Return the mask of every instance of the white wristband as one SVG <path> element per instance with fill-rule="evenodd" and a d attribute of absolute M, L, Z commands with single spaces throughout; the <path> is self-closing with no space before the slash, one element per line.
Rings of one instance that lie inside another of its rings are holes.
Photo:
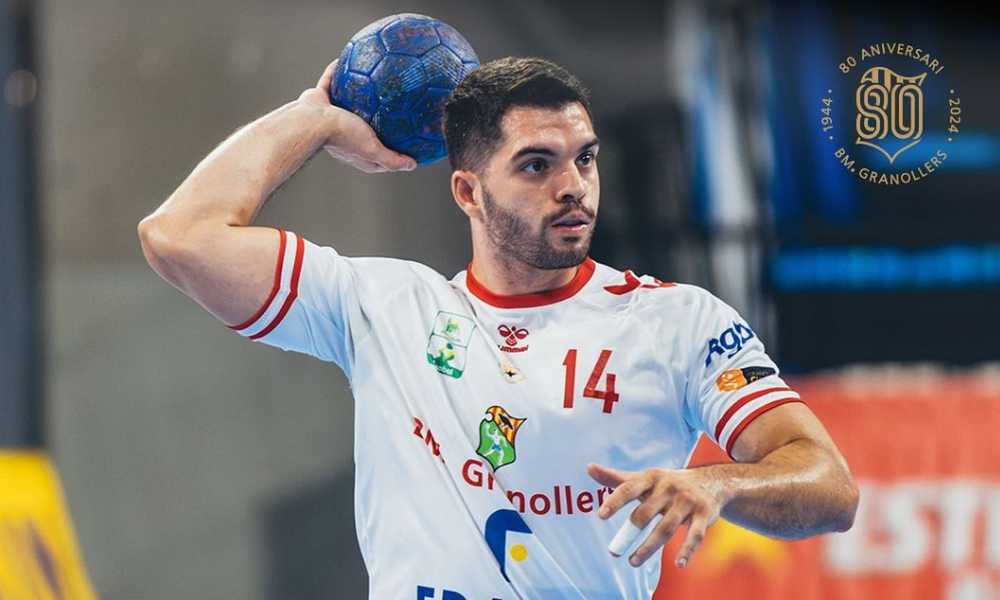
<path fill-rule="evenodd" d="M 629 517 L 618 531 L 609 544 L 608 549 L 611 554 L 617 557 L 622 557 L 643 530 L 632 523 Z"/>

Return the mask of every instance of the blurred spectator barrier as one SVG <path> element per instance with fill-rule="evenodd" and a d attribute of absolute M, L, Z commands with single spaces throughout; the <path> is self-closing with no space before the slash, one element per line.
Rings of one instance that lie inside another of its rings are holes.
<path fill-rule="evenodd" d="M 851 531 L 795 542 L 774 541 L 719 520 L 686 570 L 672 567 L 682 539 L 673 539 L 666 548 L 657 600 L 736 600 L 740 598 L 767 598 L 771 600 L 865 599 L 894 600 L 994 600 L 1000 597 L 1000 440 L 1000 373 L 993 367 L 968 375 L 950 375 L 929 368 L 849 370 L 838 376 L 803 378 L 792 384 L 824 422 L 850 464 L 861 487 L 861 502 L 855 524 Z M 692 460 L 692 465 L 726 461 L 725 454 L 703 439 Z"/>
<path fill-rule="evenodd" d="M 0 597 L 4 600 L 96 600 L 78 550 L 56 470 L 44 453 L 23 451 L 0 451 Z"/>

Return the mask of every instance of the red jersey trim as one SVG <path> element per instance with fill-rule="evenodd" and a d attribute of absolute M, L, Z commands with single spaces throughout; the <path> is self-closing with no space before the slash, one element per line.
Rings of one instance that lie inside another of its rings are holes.
<path fill-rule="evenodd" d="M 467 272 L 466 283 L 470 292 L 485 303 L 500 308 L 529 308 L 553 304 L 567 299 L 573 296 L 583 288 L 590 280 L 597 267 L 591 258 L 587 257 L 579 266 L 572 280 L 564 286 L 548 291 L 535 293 L 515 295 L 501 295 L 493 293 L 475 279 L 472 273 L 472 266 L 470 262 Z"/>
<path fill-rule="evenodd" d="M 274 299 L 280 289 L 280 285 L 286 245 L 286 233 L 283 229 L 278 229 L 280 240 L 274 282 L 268 297 L 258 311 L 245 322 L 235 326 L 229 326 L 229 328 L 235 331 L 241 331 L 249 327 L 257 321 L 266 311 Z"/>
<path fill-rule="evenodd" d="M 669 283 L 663 282 L 654 277 L 654 284 L 643 284 L 639 278 L 629 269 L 624 272 L 625 283 L 623 284 L 605 286 L 604 289 L 608 292 L 617 295 L 623 295 L 639 288 L 650 289 L 676 287 L 676 283 Z"/>
<path fill-rule="evenodd" d="M 257 340 L 267 335 L 277 327 L 290 309 L 292 305 L 297 297 L 299 280 L 304 256 L 304 241 L 302 237 L 297 237 L 296 252 L 290 286 L 290 292 L 280 310 L 270 324 L 261 331 L 249 337 L 252 340 Z"/>
<path fill-rule="evenodd" d="M 796 402 L 804 402 L 799 398 L 785 397 L 774 401 L 758 408 L 745 418 L 734 430 L 730 436 L 725 449 L 728 455 L 732 458 L 731 450 L 742 431 L 754 420 L 761 415 L 770 410 L 784 404 Z"/>
<path fill-rule="evenodd" d="M 715 439 L 718 440 L 726 426 L 735 413 L 748 403 L 759 397 L 775 392 L 793 392 L 789 387 L 772 387 L 756 391 L 741 398 L 731 406 L 723 415 L 718 422 L 715 431 Z"/>

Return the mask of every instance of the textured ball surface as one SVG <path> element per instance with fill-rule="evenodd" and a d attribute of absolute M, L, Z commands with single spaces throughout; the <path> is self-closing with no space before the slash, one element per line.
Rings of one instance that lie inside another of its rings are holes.
<path fill-rule="evenodd" d="M 444 104 L 450 94 L 467 74 L 479 66 L 478 58 L 470 45 L 458 31 L 443 22 L 423 15 L 405 13 L 386 17 L 369 25 L 354 35 L 341 53 L 331 86 L 330 95 L 334 104 L 354 112 L 371 126 L 385 146 L 414 158 L 420 166 L 436 162 L 447 154 L 442 127 Z"/>

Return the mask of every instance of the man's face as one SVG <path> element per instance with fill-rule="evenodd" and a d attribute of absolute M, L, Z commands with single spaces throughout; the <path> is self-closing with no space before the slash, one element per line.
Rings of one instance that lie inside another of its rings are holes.
<path fill-rule="evenodd" d="M 586 111 L 580 103 L 569 103 L 560 108 L 512 107 L 501 122 L 503 137 L 497 150 L 489 160 L 482 174 L 483 209 L 485 225 L 491 242 L 501 254 L 540 269 L 561 269 L 579 265 L 587 255 L 596 221 L 600 193 L 597 163 L 598 141 Z"/>

